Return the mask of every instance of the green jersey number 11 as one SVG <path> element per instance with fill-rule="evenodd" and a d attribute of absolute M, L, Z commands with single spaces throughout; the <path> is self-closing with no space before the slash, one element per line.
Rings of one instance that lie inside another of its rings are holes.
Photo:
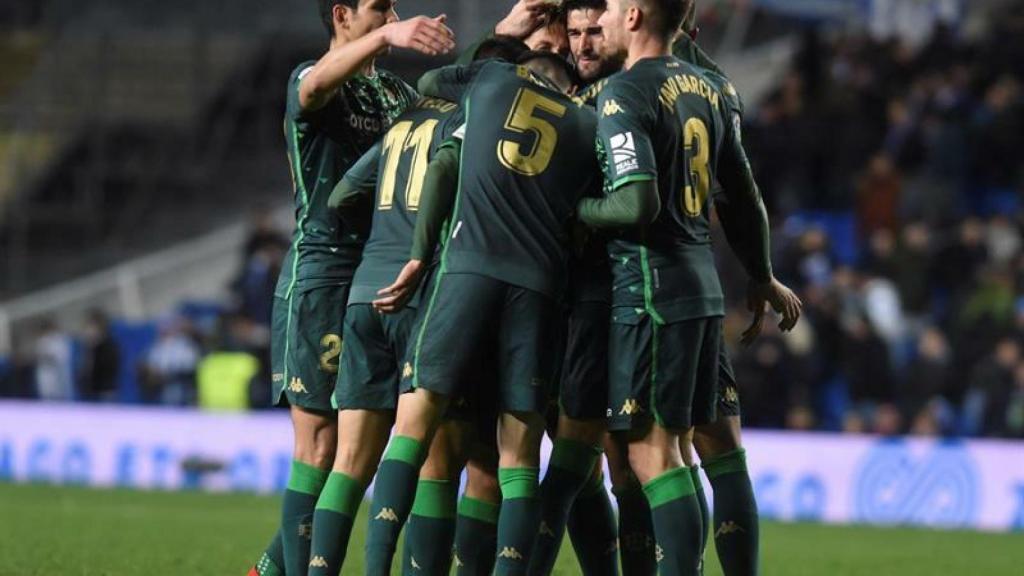
<path fill-rule="evenodd" d="M 403 155 L 411 149 L 412 155 L 405 193 L 406 208 L 411 211 L 417 210 L 421 195 L 424 179 L 428 165 L 428 158 L 435 128 L 440 122 L 434 118 L 424 121 L 414 128 L 414 123 L 410 121 L 399 122 L 386 133 L 383 144 L 383 151 L 386 156 L 381 182 L 378 210 L 387 210 L 392 208 L 394 198 L 398 168 Z"/>

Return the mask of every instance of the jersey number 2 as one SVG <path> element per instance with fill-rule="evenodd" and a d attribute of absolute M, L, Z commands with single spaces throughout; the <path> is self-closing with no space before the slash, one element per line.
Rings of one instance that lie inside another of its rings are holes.
<path fill-rule="evenodd" d="M 687 216 L 696 217 L 701 215 L 709 193 L 711 180 L 709 169 L 710 151 L 709 136 L 706 124 L 700 118 L 690 118 L 684 125 L 684 147 L 689 168 L 689 172 L 683 196 L 683 211 Z"/>
<path fill-rule="evenodd" d="M 557 129 L 549 122 L 535 115 L 539 109 L 559 118 L 563 117 L 567 111 L 565 106 L 532 90 L 522 88 L 518 92 L 505 124 L 505 129 L 518 134 L 531 133 L 534 137 L 534 144 L 528 148 L 520 143 L 504 139 L 498 141 L 497 154 L 500 162 L 509 170 L 527 176 L 537 176 L 545 171 L 550 162 L 558 141 Z M 528 154 L 524 154 L 524 149 L 530 150 Z"/>
<path fill-rule="evenodd" d="M 425 121 L 414 129 L 412 121 L 403 121 L 395 125 L 386 133 L 383 143 L 383 151 L 386 157 L 382 175 L 378 206 L 380 210 L 388 210 L 393 206 L 398 167 L 403 154 L 412 149 L 412 158 L 407 180 L 405 202 L 407 210 L 417 210 L 419 203 L 428 162 L 428 156 L 435 128 L 439 122 L 435 118 Z"/>

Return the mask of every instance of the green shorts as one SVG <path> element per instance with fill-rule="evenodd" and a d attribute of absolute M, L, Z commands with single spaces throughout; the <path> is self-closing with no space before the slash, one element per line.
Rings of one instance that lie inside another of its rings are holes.
<path fill-rule="evenodd" d="M 416 309 L 408 307 L 394 314 L 381 314 L 374 310 L 372 304 L 353 304 L 348 306 L 344 321 L 343 338 L 345 345 L 342 354 L 334 399 L 339 410 L 396 410 L 402 370 L 406 369 L 405 356 L 408 340 L 416 315 Z"/>
<path fill-rule="evenodd" d="M 665 429 L 686 430 L 696 425 L 715 421 L 715 403 L 719 377 L 719 351 L 722 317 L 707 317 L 659 325 L 647 315 L 615 311 L 610 331 L 610 360 L 609 430 L 621 431 L 644 427 L 652 421 Z"/>
<path fill-rule="evenodd" d="M 289 298 L 275 297 L 272 312 L 271 340 L 272 374 L 275 405 L 283 405 L 286 397 L 288 404 L 314 411 L 329 413 L 334 411 L 332 398 L 335 387 L 342 348 L 342 328 L 349 291 L 348 285 L 315 288 L 303 291 L 294 290 Z"/>
<path fill-rule="evenodd" d="M 606 419 L 608 410 L 608 349 L 611 313 L 610 305 L 602 302 L 579 302 L 572 305 L 567 324 L 565 351 L 559 386 L 559 404 L 561 411 L 574 420 Z"/>
<path fill-rule="evenodd" d="M 414 330 L 411 348 L 412 372 L 403 374 L 403 391 L 422 388 L 455 398 L 477 396 L 469 387 L 496 386 L 495 402 L 501 412 L 544 412 L 549 384 L 554 376 L 556 348 L 553 344 L 558 314 L 557 302 L 545 295 L 482 275 L 442 273 L 436 276 L 418 327 Z M 476 382 L 482 374 L 495 375 L 497 380 L 484 383 Z"/>
<path fill-rule="evenodd" d="M 720 340 L 719 345 L 718 384 L 716 391 L 716 406 L 717 412 L 716 416 L 720 418 L 741 415 L 740 399 L 734 371 L 725 344 L 723 335 Z"/>

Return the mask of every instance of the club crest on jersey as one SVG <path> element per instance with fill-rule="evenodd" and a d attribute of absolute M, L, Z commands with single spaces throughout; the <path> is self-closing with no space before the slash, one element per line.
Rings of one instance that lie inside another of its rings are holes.
<path fill-rule="evenodd" d="M 611 153 L 617 176 L 639 168 L 637 160 L 636 146 L 632 132 L 624 132 L 610 137 Z"/>

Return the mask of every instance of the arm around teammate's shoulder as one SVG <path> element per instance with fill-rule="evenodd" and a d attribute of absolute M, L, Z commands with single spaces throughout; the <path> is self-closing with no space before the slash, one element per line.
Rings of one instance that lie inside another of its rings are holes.
<path fill-rule="evenodd" d="M 411 49 L 431 56 L 445 54 L 454 48 L 454 35 L 445 23 L 446 17 L 442 15 L 432 18 L 419 16 L 406 20 L 390 23 L 353 41 L 335 46 L 324 55 L 301 80 L 299 88 L 299 103 L 303 111 L 310 111 L 322 108 L 341 85 L 365 68 L 370 61 L 388 47 Z"/>

